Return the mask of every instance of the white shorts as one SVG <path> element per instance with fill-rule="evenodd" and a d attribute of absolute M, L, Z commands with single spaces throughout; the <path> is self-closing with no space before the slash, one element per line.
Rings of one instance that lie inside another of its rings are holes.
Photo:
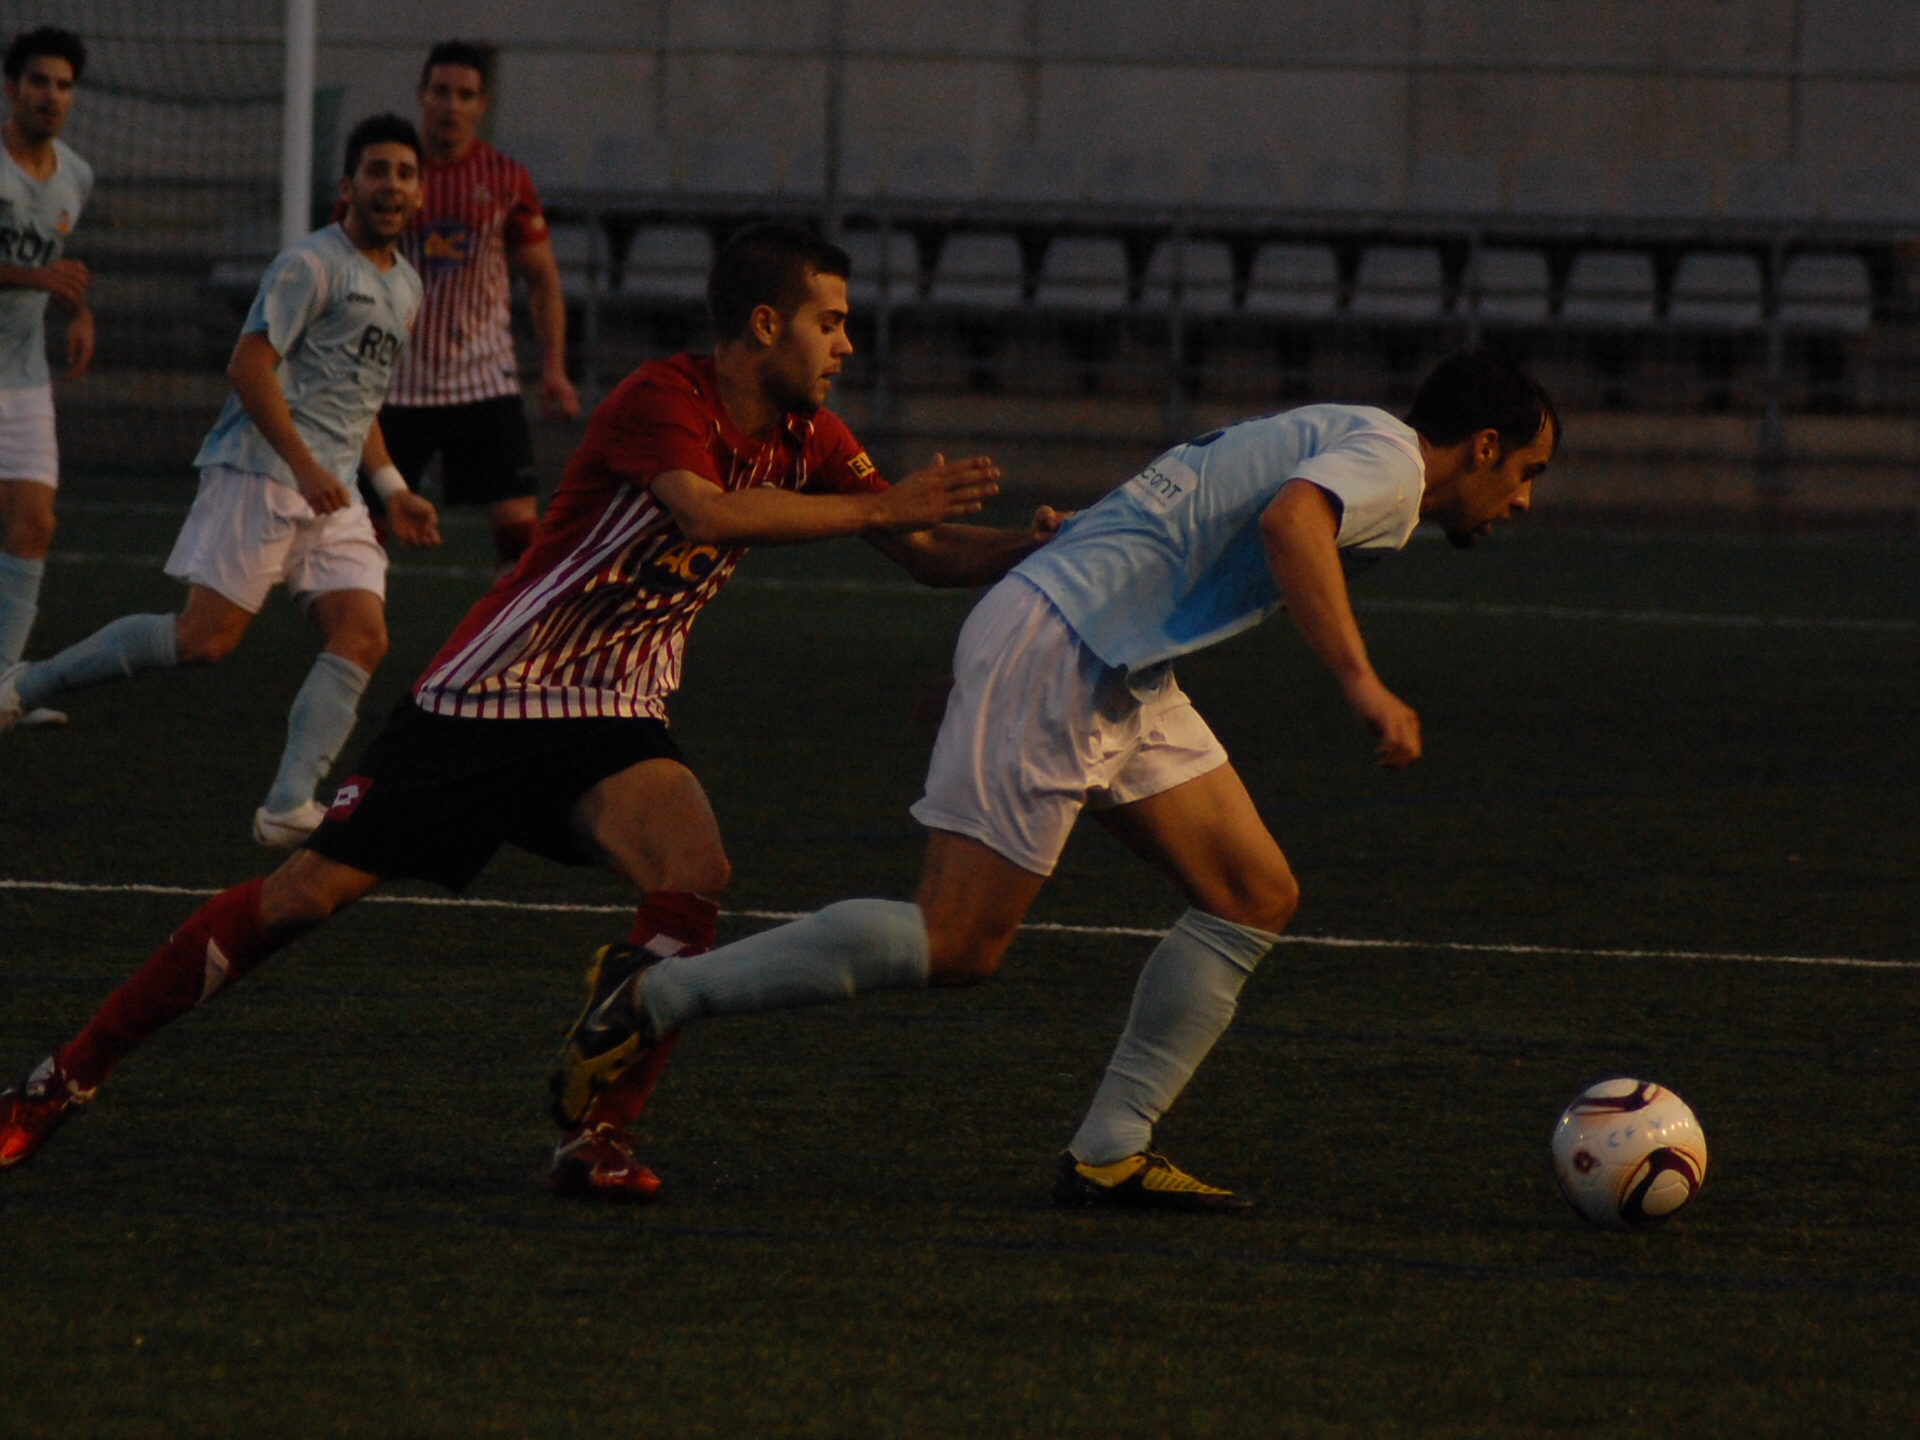
<path fill-rule="evenodd" d="M 57 488 L 59 468 L 52 389 L 50 384 L 0 390 L 0 480 L 26 480 Z"/>
<path fill-rule="evenodd" d="M 388 558 L 374 532 L 368 512 L 355 491 L 351 505 L 319 518 L 299 492 L 264 475 L 216 465 L 204 468 L 193 505 L 165 567 L 167 575 L 211 589 L 251 613 L 258 613 L 275 583 L 283 583 L 303 607 L 314 595 L 341 590 L 367 590 L 384 599 Z"/>
<path fill-rule="evenodd" d="M 1173 788 L 1227 763 L 1227 753 L 1168 672 L 1145 701 L 1129 690 L 1127 673 L 1108 667 L 1082 643 L 1048 598 L 1028 581 L 1012 575 L 992 589 L 973 610 L 960 634 L 955 657 L 955 682 L 930 764 L 925 793 L 910 811 L 923 825 L 972 837 L 1028 872 L 1050 875 L 1082 809 L 1121 806 Z"/>

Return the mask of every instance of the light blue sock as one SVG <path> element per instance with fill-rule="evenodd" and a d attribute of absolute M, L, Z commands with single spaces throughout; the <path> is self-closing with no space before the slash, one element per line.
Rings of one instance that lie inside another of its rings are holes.
<path fill-rule="evenodd" d="M 358 702 L 370 679 L 369 673 L 342 657 L 324 652 L 318 656 L 290 709 L 287 741 L 276 778 L 263 805 L 272 814 L 284 813 L 312 800 L 316 786 L 330 769 L 356 723 Z"/>
<path fill-rule="evenodd" d="M 925 924 L 919 908 L 911 903 L 865 899 L 839 902 L 803 919 L 703 953 L 665 959 L 644 972 L 641 997 L 647 1023 L 657 1036 L 699 1017 L 793 1008 L 844 1000 L 861 991 L 925 987 L 931 960 Z"/>
<path fill-rule="evenodd" d="M 20 660 L 38 612 L 37 601 L 45 566 L 43 560 L 23 558 L 0 552 L 0 668 Z"/>
<path fill-rule="evenodd" d="M 130 615 L 120 618 L 47 660 L 29 665 L 16 687 L 24 711 L 40 708 L 65 692 L 131 676 L 144 668 L 171 668 L 178 664 L 175 640 L 175 615 Z"/>
<path fill-rule="evenodd" d="M 1242 985 L 1279 936 L 1189 908 L 1150 956 L 1138 979 L 1128 1021 L 1088 1113 L 1068 1148 L 1082 1164 L 1108 1165 L 1149 1148 L 1154 1123 L 1166 1112 L 1232 1019 Z"/>

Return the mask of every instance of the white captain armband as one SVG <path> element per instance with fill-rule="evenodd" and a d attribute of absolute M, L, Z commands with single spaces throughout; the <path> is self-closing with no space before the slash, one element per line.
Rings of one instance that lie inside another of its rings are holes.
<path fill-rule="evenodd" d="M 369 483 L 382 501 L 388 500 L 395 494 L 409 490 L 407 483 L 399 470 L 389 463 L 369 475 Z"/>

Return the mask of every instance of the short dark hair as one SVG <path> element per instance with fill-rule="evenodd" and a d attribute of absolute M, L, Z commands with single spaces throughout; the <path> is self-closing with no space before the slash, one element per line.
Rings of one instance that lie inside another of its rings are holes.
<path fill-rule="evenodd" d="M 1544 387 L 1516 363 L 1501 357 L 1477 350 L 1457 352 L 1441 360 L 1421 382 L 1405 422 L 1435 446 L 1453 446 L 1489 428 L 1498 432 L 1503 449 L 1510 450 L 1532 443 L 1544 425 L 1551 424 L 1555 451 L 1561 441 L 1561 425 L 1554 403 Z"/>
<path fill-rule="evenodd" d="M 11 42 L 0 69 L 8 80 L 18 81 L 33 58 L 47 56 L 66 59 L 71 66 L 75 82 L 79 80 L 86 66 L 87 54 L 84 42 L 73 31 L 51 26 L 44 26 L 18 35 Z"/>
<path fill-rule="evenodd" d="M 811 273 L 850 278 L 851 260 L 844 250 L 799 227 L 789 224 L 769 223 L 752 225 L 736 233 L 724 244 L 707 279 L 707 305 L 719 339 L 736 339 L 745 335 L 754 309 L 769 304 L 784 317 L 789 317 L 806 301 Z"/>
<path fill-rule="evenodd" d="M 423 89 L 429 82 L 432 70 L 441 65 L 459 66 L 473 69 L 480 75 L 482 92 L 491 92 L 493 76 L 493 47 L 456 39 L 437 43 L 431 49 L 423 65 L 420 76 L 420 85 Z"/>
<path fill-rule="evenodd" d="M 369 146 L 385 143 L 404 144 L 413 150 L 417 160 L 424 154 L 415 126 L 409 121 L 393 113 L 382 113 L 364 118 L 353 127 L 346 140 L 344 176 L 350 178 L 356 173 L 363 153 Z"/>

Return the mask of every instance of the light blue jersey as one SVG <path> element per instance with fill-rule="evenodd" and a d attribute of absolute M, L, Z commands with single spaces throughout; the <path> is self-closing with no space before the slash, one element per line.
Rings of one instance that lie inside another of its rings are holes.
<path fill-rule="evenodd" d="M 0 264 L 34 269 L 49 265 L 61 257 L 66 239 L 88 199 L 94 182 L 92 168 L 61 140 L 53 140 L 57 168 L 44 180 L 35 180 L 0 145 Z M 38 288 L 0 287 L 0 390 L 50 384 L 44 326 L 49 293 Z"/>
<path fill-rule="evenodd" d="M 1412 428 L 1380 409 L 1316 404 L 1239 424 L 1171 449 L 1142 472 L 1072 520 L 1013 571 L 1045 593 L 1089 649 L 1108 665 L 1139 671 L 1209 646 L 1260 622 L 1282 605 L 1258 530 L 1262 513 L 1287 481 L 1300 477 L 1323 487 L 1342 507 L 1337 543 L 1348 572 L 1403 547 L 1417 525 L 1425 477 L 1418 439 Z"/>
<path fill-rule="evenodd" d="M 281 253 L 267 269 L 241 334 L 262 333 L 282 358 L 276 374 L 300 436 L 318 462 L 352 491 L 362 446 L 387 392 L 391 375 L 421 301 L 423 284 L 414 268 L 396 253 L 394 265 L 383 273 L 353 245 L 339 225 L 330 225 Z M 193 463 L 200 468 L 222 465 L 268 476 L 297 489 L 292 472 L 247 415 L 237 396 L 231 394 Z"/>

